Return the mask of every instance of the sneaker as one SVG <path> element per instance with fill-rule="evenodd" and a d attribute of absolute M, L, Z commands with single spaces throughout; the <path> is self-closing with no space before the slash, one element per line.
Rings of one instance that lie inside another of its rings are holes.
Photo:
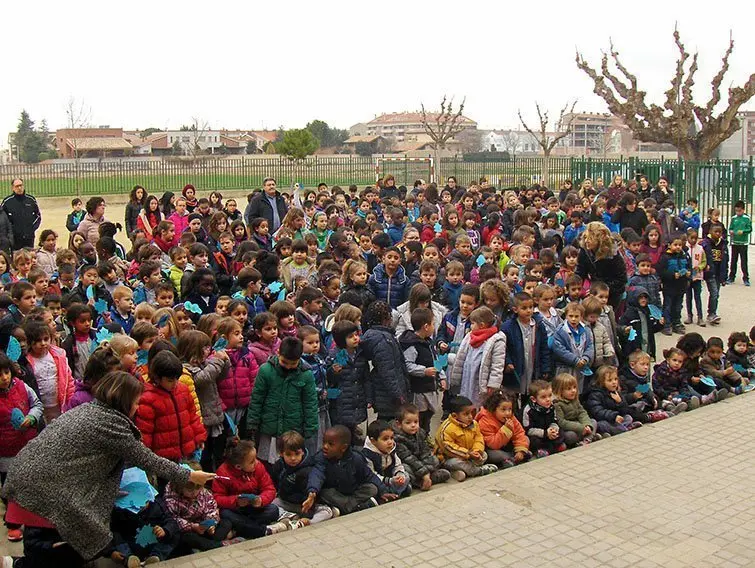
<path fill-rule="evenodd" d="M 592 436 L 591 442 L 598 441 L 600 440 L 605 436 L 599 433 L 594 433 Z"/>
<path fill-rule="evenodd" d="M 701 327 L 706 327 L 707 325 L 706 319 L 698 315 L 697 321 L 697 325 Z"/>
<path fill-rule="evenodd" d="M 23 540 L 23 531 L 19 528 L 14 528 L 9 530 L 8 528 L 7 537 L 10 542 L 19 542 Z"/>
<path fill-rule="evenodd" d="M 669 411 L 671 415 L 675 416 L 679 414 L 688 410 L 688 404 L 684 402 L 682 402 L 678 404 L 670 411 Z"/>
<path fill-rule="evenodd" d="M 141 562 L 138 556 L 132 555 L 127 558 L 126 564 L 127 568 L 141 568 Z"/>
<path fill-rule="evenodd" d="M 717 401 L 716 392 L 714 392 L 707 395 L 703 395 L 701 399 L 701 404 L 704 405 L 708 405 Z"/>
<path fill-rule="evenodd" d="M 497 472 L 499 468 L 494 464 L 486 464 L 480 467 L 480 475 L 483 475 L 482 476 Z"/>
<path fill-rule="evenodd" d="M 21 557 L 3 556 L 0 559 L 0 568 L 12 568 L 15 566 L 16 562 Z"/>
<path fill-rule="evenodd" d="M 466 475 L 463 471 L 459 470 L 457 470 L 450 473 L 451 478 L 452 478 L 458 482 L 462 482 L 466 479 Z"/>
<path fill-rule="evenodd" d="M 715 401 L 718 402 L 724 400 L 729 397 L 730 393 L 731 392 L 726 389 L 720 389 L 712 393 L 710 393 L 715 395 Z"/>
<path fill-rule="evenodd" d="M 698 409 L 701 405 L 701 401 L 699 396 L 693 396 L 689 399 L 688 404 L 688 410 L 694 410 Z"/>
<path fill-rule="evenodd" d="M 642 422 L 636 421 L 634 421 L 628 425 L 627 426 L 627 430 L 633 430 L 639 428 L 643 426 Z"/>
<path fill-rule="evenodd" d="M 498 466 L 500 470 L 501 469 L 507 469 L 515 466 L 515 463 L 513 459 L 509 458 L 505 458 L 502 463 Z"/>
<path fill-rule="evenodd" d="M 310 525 L 310 520 L 306 518 L 301 518 L 291 524 L 291 530 L 294 530 L 302 528 Z"/>
<path fill-rule="evenodd" d="M 341 514 L 340 509 L 334 506 L 330 506 L 330 508 L 332 512 L 332 518 L 336 518 L 340 516 Z"/>
<path fill-rule="evenodd" d="M 430 478 L 433 484 L 440 483 L 444 483 L 448 481 L 451 477 L 451 473 L 447 470 L 443 469 L 439 469 L 434 471 L 430 474 Z"/>
<path fill-rule="evenodd" d="M 729 277 L 726 281 L 727 284 L 733 284 L 735 282 L 736 278 L 737 277 L 731 276 L 733 277 Z"/>
<path fill-rule="evenodd" d="M 158 563 L 161 561 L 159 557 L 154 555 L 147 558 L 146 558 L 143 564 L 145 565 L 149 565 Z"/>
<path fill-rule="evenodd" d="M 684 321 L 684 324 L 689 325 L 693 323 L 693 316 L 690 314 L 689 314 Z"/>
<path fill-rule="evenodd" d="M 672 327 L 673 333 L 679 334 L 683 334 L 682 335 L 686 333 L 686 329 L 684 325 L 680 324 L 677 324 Z"/>
<path fill-rule="evenodd" d="M 747 384 L 742 386 L 742 391 L 743 393 L 747 393 L 752 391 L 755 390 L 755 385 L 751 384 Z"/>
<path fill-rule="evenodd" d="M 606 432 L 605 433 L 597 434 L 598 435 L 602 437 L 599 439 L 607 439 L 611 437 L 612 436 L 610 433 Z"/>
<path fill-rule="evenodd" d="M 653 423 L 667 419 L 669 416 L 666 411 L 661 410 L 657 410 L 648 413 L 647 415 L 649 422 Z"/>
<path fill-rule="evenodd" d="M 378 502 L 373 496 L 369 499 L 359 504 L 354 510 L 354 512 L 361 511 L 373 508 L 378 506 Z"/>
<path fill-rule="evenodd" d="M 715 314 L 709 317 L 710 324 L 711 322 L 713 325 L 717 325 L 720 324 L 721 320 L 721 318 L 719 315 Z"/>
<path fill-rule="evenodd" d="M 221 546 L 229 546 L 243 542 L 245 542 L 246 539 L 242 537 L 233 537 L 235 538 L 228 539 L 221 541 Z"/>
<path fill-rule="evenodd" d="M 677 405 L 672 401 L 670 400 L 665 400 L 661 402 L 661 410 L 670 411 Z"/>
<path fill-rule="evenodd" d="M 266 531 L 266 535 L 276 534 L 278 533 L 287 531 L 291 529 L 291 521 L 285 518 L 273 524 L 267 526 Z"/>
<path fill-rule="evenodd" d="M 750 287 L 750 281 L 748 280 L 744 280 L 744 286 L 749 287 Z"/>
<path fill-rule="evenodd" d="M 563 452 L 567 450 L 567 447 L 565 443 L 561 443 L 554 449 L 554 453 L 559 453 Z"/>
<path fill-rule="evenodd" d="M 667 336 L 671 336 L 672 334 L 672 328 L 670 327 L 664 327 L 661 331 L 661 333 Z"/>
<path fill-rule="evenodd" d="M 543 449 L 539 449 L 538 451 L 537 449 L 536 455 L 535 457 L 539 459 L 540 458 L 548 457 L 550 455 L 548 451 Z"/>

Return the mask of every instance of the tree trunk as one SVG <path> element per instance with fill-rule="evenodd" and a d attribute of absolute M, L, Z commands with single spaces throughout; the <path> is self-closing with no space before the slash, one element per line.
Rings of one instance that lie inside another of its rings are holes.
<path fill-rule="evenodd" d="M 436 143 L 434 150 L 434 162 L 433 166 L 434 172 L 434 180 L 429 180 L 435 182 L 439 189 L 439 193 L 442 188 L 440 184 L 440 158 L 439 149 Z"/>
<path fill-rule="evenodd" d="M 542 180 L 545 185 L 550 188 L 549 178 L 550 162 L 550 151 L 544 151 L 544 154 L 542 168 Z"/>

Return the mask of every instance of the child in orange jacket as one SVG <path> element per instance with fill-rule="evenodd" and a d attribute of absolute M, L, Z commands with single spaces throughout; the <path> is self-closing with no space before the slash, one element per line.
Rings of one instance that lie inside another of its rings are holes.
<path fill-rule="evenodd" d="M 476 417 L 485 442 L 485 447 L 488 458 L 488 463 L 492 463 L 501 468 L 506 468 L 525 461 L 531 456 L 529 449 L 529 440 L 525 433 L 524 428 L 513 413 L 513 401 L 510 395 L 496 390 L 484 399 L 483 405 Z"/>

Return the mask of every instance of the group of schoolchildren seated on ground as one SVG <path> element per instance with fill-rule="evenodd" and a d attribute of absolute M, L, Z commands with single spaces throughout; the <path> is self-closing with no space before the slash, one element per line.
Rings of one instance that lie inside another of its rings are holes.
<path fill-rule="evenodd" d="M 116 226 L 104 222 L 94 247 L 77 229 L 74 210 L 69 248 L 59 248 L 55 231 L 42 230 L 38 249 L 0 253 L 0 308 L 0 401 L 0 471 L 4 477 L 13 458 L 44 425 L 76 406 L 90 402 L 95 383 L 111 371 L 128 371 L 146 384 L 135 419 L 145 445 L 162 457 L 218 474 L 209 487 L 152 480 L 158 489 L 142 509 L 114 508 L 112 515 L 113 546 L 106 554 L 130 567 L 301 527 L 385 503 L 453 479 L 461 481 L 612 436 L 750 390 L 755 371 L 755 329 L 705 341 L 698 333 L 687 333 L 679 317 L 686 294 L 689 324 L 695 300 L 699 325 L 717 324 L 718 285 L 727 283 L 727 244 L 714 210 L 698 244 L 699 216 L 693 198 L 677 213 L 667 183 L 652 189 L 644 177 L 634 192 L 618 179 L 606 190 L 586 180 L 576 192 L 568 181 L 558 196 L 540 185 L 498 193 L 483 180 L 461 189 L 452 177 L 442 191 L 419 180 L 409 192 L 389 176 L 361 192 L 322 185 L 291 207 L 274 233 L 264 217 L 245 222 L 230 199 L 196 200 L 194 189 L 171 202 L 145 196 L 127 255 L 115 239 Z M 625 298 L 611 304 L 608 284 L 579 277 L 578 264 L 584 240 L 601 241 L 622 256 L 629 280 Z M 682 333 L 675 347 L 656 354 L 655 332 Z M 742 224 L 743 204 L 737 204 L 732 238 L 740 245 Z M 140 526 L 155 526 L 153 543 L 135 542 Z M 707 318 L 702 313 L 700 291 L 704 279 L 711 294 Z M 22 540 L 21 526 L 8 525 L 8 539 Z M 442 421 L 433 434 L 430 423 L 436 414 Z M 370 407 L 377 416 L 364 429 Z"/>

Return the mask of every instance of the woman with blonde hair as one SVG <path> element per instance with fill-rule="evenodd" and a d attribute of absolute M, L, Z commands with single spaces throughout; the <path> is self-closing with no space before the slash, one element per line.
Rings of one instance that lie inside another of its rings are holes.
<path fill-rule="evenodd" d="M 588 278 L 592 281 L 603 281 L 609 288 L 609 304 L 616 309 L 623 296 L 627 282 L 626 266 L 615 245 L 609 229 L 602 222 L 591 222 L 587 226 L 582 238 L 582 243 L 575 272 L 584 280 Z"/>

